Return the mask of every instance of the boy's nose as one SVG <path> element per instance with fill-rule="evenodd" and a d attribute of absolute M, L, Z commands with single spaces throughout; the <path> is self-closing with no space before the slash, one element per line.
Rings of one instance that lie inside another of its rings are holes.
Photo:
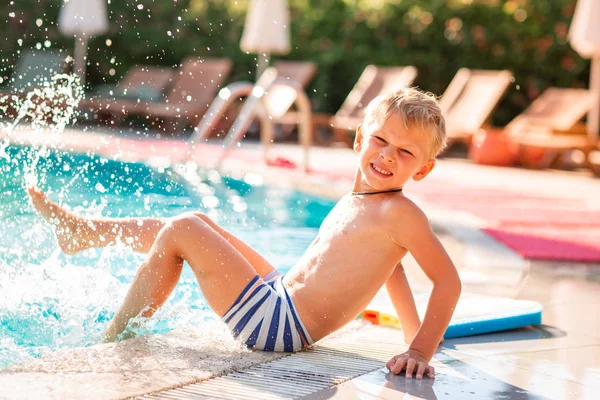
<path fill-rule="evenodd" d="M 389 146 L 388 146 L 380 152 L 380 158 L 386 162 L 393 162 L 394 160 L 390 151 Z"/>

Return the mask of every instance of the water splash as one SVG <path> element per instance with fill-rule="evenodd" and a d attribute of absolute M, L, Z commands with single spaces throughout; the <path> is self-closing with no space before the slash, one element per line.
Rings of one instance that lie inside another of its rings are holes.
<path fill-rule="evenodd" d="M 0 239 L 0 359 L 0 368 L 60 349 L 96 344 L 121 302 L 138 268 L 146 256 L 133 253 L 129 247 L 123 244 L 101 249 L 90 249 L 73 256 L 66 256 L 59 251 L 51 226 L 36 215 L 29 203 L 25 190 L 25 181 L 33 178 L 42 189 L 51 190 L 51 199 L 69 205 L 73 212 L 91 217 L 148 216 L 166 217 L 193 210 L 205 212 L 229 230 L 268 257 L 272 263 L 285 271 L 295 263 L 316 235 L 316 227 L 333 204 L 316 199 L 309 199 L 292 191 L 283 191 L 265 187 L 253 177 L 238 176 L 234 179 L 200 169 L 195 164 L 150 166 L 143 164 L 121 162 L 93 155 L 11 145 L 5 149 L 6 157 L 0 158 L 0 221 L 4 229 Z M 199 289 L 194 274 L 186 267 L 171 299 L 150 319 L 137 318 L 128 331 L 135 335 L 166 332 L 181 327 L 215 326 L 217 318 L 209 309 Z M 209 207 L 205 198 L 219 200 L 219 207 Z"/>
<path fill-rule="evenodd" d="M 49 80 L 42 81 L 40 86 L 32 88 L 24 96 L 17 94 L 11 94 L 0 97 L 0 111 L 7 116 L 12 112 L 16 114 L 15 118 L 7 123 L 5 128 L 9 134 L 22 122 L 28 121 L 34 130 L 48 129 L 52 132 L 57 133 L 63 132 L 66 126 L 74 121 L 78 114 L 77 106 L 84 96 L 84 89 L 76 75 L 62 74 L 56 74 Z"/>

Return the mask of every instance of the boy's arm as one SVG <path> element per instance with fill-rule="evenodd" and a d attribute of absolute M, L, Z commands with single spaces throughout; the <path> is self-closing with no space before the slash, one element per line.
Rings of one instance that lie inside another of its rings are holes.
<path fill-rule="evenodd" d="M 394 364 L 393 372 L 398 373 L 406 367 L 408 377 L 412 373 L 417 363 L 419 372 L 423 372 L 436 350 L 450 321 L 461 291 L 461 284 L 457 271 L 445 250 L 431 229 L 429 222 L 423 212 L 412 203 L 402 202 L 387 208 L 387 216 L 395 227 L 390 230 L 390 237 L 395 243 L 409 251 L 433 284 L 433 289 L 430 296 L 426 312 L 420 327 L 406 354 L 394 357 L 388 365 Z"/>
<path fill-rule="evenodd" d="M 431 281 L 433 286 L 421 327 L 411 344 L 410 349 L 419 352 L 426 360 L 431 360 L 449 324 L 460 295 L 462 287 L 456 269 L 442 245 L 429 228 L 427 232 L 416 234 L 410 251 L 413 256 Z"/>
<path fill-rule="evenodd" d="M 421 323 L 417 311 L 413 295 L 402 264 L 398 263 L 392 274 L 388 279 L 386 283 L 386 288 L 399 319 L 406 343 L 410 345 L 420 327 Z"/>

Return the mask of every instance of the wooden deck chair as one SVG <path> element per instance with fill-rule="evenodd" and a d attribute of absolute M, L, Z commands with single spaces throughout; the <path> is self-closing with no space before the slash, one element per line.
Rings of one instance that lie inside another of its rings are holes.
<path fill-rule="evenodd" d="M 527 109 L 514 119 L 505 127 L 505 131 L 518 146 L 520 161 L 522 165 L 532 168 L 546 168 L 557 162 L 560 162 L 561 155 L 568 151 L 578 150 L 587 155 L 593 146 L 586 134 L 585 126 L 577 123 L 583 119 L 590 109 L 593 103 L 592 93 L 585 89 L 555 88 L 547 88 L 539 97 L 535 99 Z"/>
<path fill-rule="evenodd" d="M 49 80 L 55 75 L 64 71 L 65 61 L 65 55 L 58 52 L 49 50 L 39 51 L 28 50 L 24 52 L 20 57 L 10 78 L 7 85 L 1 88 L 2 92 L 16 94 L 25 92 L 33 87 L 38 86 Z"/>
<path fill-rule="evenodd" d="M 165 100 L 161 102 L 133 100 L 117 100 L 107 106 L 111 109 L 111 113 L 119 117 L 127 115 L 143 115 L 153 125 L 164 131 L 182 129 L 186 126 L 195 126 L 199 121 L 225 80 L 230 71 L 232 64 L 229 59 L 205 58 L 192 57 L 184 60 L 180 68 L 171 79 L 170 85 L 166 91 Z"/>
<path fill-rule="evenodd" d="M 139 99 L 146 102 L 157 101 L 164 101 L 165 90 L 171 82 L 176 72 L 173 68 L 150 66 L 135 66 L 130 68 L 117 87 L 122 97 L 133 99 Z"/>
<path fill-rule="evenodd" d="M 594 141 L 596 143 L 592 142 L 591 150 L 587 153 L 586 158 L 586 163 L 595 176 L 600 177 L 600 138 Z"/>
<path fill-rule="evenodd" d="M 16 112 L 14 103 L 15 98 L 23 100 L 29 90 L 42 85 L 45 81 L 50 81 L 54 75 L 64 72 L 65 62 L 65 55 L 53 50 L 43 50 L 39 51 L 27 50 L 20 56 L 16 65 L 7 84 L 0 87 L 0 111 L 7 116 L 15 116 Z"/>
<path fill-rule="evenodd" d="M 586 158 L 586 163 L 589 168 L 596 176 L 600 178 L 600 139 L 598 139 L 594 142 L 596 143 L 592 142 L 591 150 L 587 153 Z"/>
<path fill-rule="evenodd" d="M 487 122 L 511 83 L 514 79 L 512 73 L 506 70 L 473 70 L 461 67 L 440 99 L 440 106 L 445 113 L 446 117 L 447 131 L 449 142 L 463 142 L 470 143 L 473 134 L 480 129 Z"/>
<path fill-rule="evenodd" d="M 414 66 L 394 67 L 380 67 L 373 65 L 368 65 L 359 78 L 357 82 L 336 114 L 332 116 L 328 114 L 313 114 L 313 126 L 330 127 L 334 129 L 330 138 L 325 138 L 320 135 L 315 134 L 315 142 L 327 145 L 337 142 L 341 142 L 351 147 L 354 140 L 354 135 L 358 124 L 362 122 L 364 109 L 374 98 L 386 91 L 407 87 L 412 84 L 417 75 L 417 70 Z"/>
<path fill-rule="evenodd" d="M 135 103 L 140 102 L 147 103 L 153 101 L 165 101 L 164 95 L 165 89 L 171 81 L 176 71 L 172 68 L 151 66 L 138 65 L 130 68 L 122 79 L 116 85 L 110 84 L 100 86 L 97 91 L 88 98 L 80 102 L 79 107 L 97 113 L 103 113 L 110 115 L 112 110 L 108 106 L 116 100 L 128 100 Z"/>

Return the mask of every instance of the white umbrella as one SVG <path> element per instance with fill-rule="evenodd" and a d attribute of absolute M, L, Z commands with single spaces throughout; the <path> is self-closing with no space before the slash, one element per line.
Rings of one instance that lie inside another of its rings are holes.
<path fill-rule="evenodd" d="M 588 121 L 587 128 L 590 139 L 598 138 L 600 127 L 600 22 L 600 1 L 596 0 L 579 0 L 577 4 L 569 32 L 570 42 L 572 46 L 581 56 L 592 59 L 591 63 L 590 90 L 593 94 L 594 102 L 592 109 L 588 115 Z"/>
<path fill-rule="evenodd" d="M 258 60 L 257 77 L 261 75 L 264 70 L 268 65 L 269 55 L 274 53 L 279 54 L 286 54 L 290 51 L 289 12 L 287 0 L 251 0 L 246 17 L 244 29 L 241 42 L 241 49 L 246 52 L 258 54 Z"/>
<path fill-rule="evenodd" d="M 75 36 L 74 70 L 83 84 L 85 81 L 86 58 L 87 50 L 87 43 L 90 37 L 96 35 L 106 32 L 109 24 L 107 16 L 106 5 L 106 0 L 65 0 L 65 2 L 59 16 L 58 23 L 58 28 L 63 35 L 71 35 Z"/>

